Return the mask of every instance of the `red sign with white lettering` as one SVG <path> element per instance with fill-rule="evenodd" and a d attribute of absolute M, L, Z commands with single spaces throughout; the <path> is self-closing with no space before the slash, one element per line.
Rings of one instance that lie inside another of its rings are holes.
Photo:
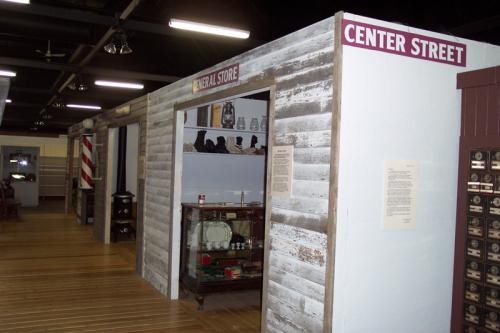
<path fill-rule="evenodd" d="M 239 81 L 239 64 L 235 64 L 207 74 L 199 77 L 193 80 L 192 89 L 193 93 L 204 90 L 216 87 L 235 82 Z"/>
<path fill-rule="evenodd" d="M 454 42 L 398 30 L 343 19 L 342 24 L 342 44 L 400 55 L 459 66 L 466 67 L 466 45 L 461 43 Z"/>

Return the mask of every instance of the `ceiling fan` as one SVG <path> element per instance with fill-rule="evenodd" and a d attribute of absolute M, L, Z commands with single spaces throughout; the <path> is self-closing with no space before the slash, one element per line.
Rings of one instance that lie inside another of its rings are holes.
<path fill-rule="evenodd" d="M 40 54 L 45 58 L 47 62 L 51 62 L 51 58 L 59 58 L 64 57 L 67 55 L 64 53 L 52 53 L 51 48 L 51 41 L 49 40 L 48 39 L 47 50 L 43 51 L 38 49 L 35 51 Z"/>

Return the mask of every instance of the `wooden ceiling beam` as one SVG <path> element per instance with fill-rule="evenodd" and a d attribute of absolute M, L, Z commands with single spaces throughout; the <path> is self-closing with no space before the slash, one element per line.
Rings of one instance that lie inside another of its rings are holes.
<path fill-rule="evenodd" d="M 84 73 L 98 75 L 108 76 L 111 78 L 127 78 L 137 80 L 152 81 L 165 82 L 169 83 L 174 82 L 180 79 L 180 77 L 169 75 L 165 75 L 132 71 L 115 70 L 98 67 L 92 67 L 92 66 L 81 68 L 80 65 L 66 64 L 33 60 L 8 57 L 0 57 L 0 64 L 6 65 L 41 69 L 67 72 L 72 73 Z"/>
<path fill-rule="evenodd" d="M 79 62 L 77 66 L 79 70 L 83 70 L 113 35 L 115 32 L 116 26 L 110 26 L 107 30 L 101 37 L 96 44 L 84 58 Z M 121 13 L 118 18 L 118 22 L 121 20 L 126 20 L 138 6 L 141 0 L 131 0 L 125 8 Z M 57 98 L 57 94 L 63 92 L 66 87 L 77 77 L 74 71 L 68 77 L 57 89 L 57 93 L 50 98 L 47 103 L 47 105 L 51 105 Z M 59 85 L 59 77 L 55 84 Z"/>

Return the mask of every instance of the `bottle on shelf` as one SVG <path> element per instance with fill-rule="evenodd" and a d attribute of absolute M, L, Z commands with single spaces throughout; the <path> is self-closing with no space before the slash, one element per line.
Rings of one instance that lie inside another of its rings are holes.
<path fill-rule="evenodd" d="M 259 126 L 258 119 L 256 118 L 252 118 L 250 124 L 250 130 L 253 131 L 257 131 L 259 130 Z"/>
<path fill-rule="evenodd" d="M 245 130 L 246 128 L 245 118 L 243 117 L 238 117 L 236 125 L 237 130 Z"/>
<path fill-rule="evenodd" d="M 264 132 L 267 131 L 267 116 L 265 115 L 263 115 L 261 121 L 260 126 L 260 130 Z"/>

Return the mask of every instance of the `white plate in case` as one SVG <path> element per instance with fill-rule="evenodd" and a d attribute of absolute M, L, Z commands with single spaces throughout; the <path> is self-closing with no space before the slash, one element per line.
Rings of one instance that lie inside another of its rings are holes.
<path fill-rule="evenodd" d="M 230 226 L 226 222 L 220 221 L 210 221 L 205 223 L 204 227 L 205 229 L 204 231 L 205 235 L 204 239 L 207 243 L 211 241 L 211 245 L 215 248 L 228 248 L 230 241 L 232 237 L 232 231 Z"/>

